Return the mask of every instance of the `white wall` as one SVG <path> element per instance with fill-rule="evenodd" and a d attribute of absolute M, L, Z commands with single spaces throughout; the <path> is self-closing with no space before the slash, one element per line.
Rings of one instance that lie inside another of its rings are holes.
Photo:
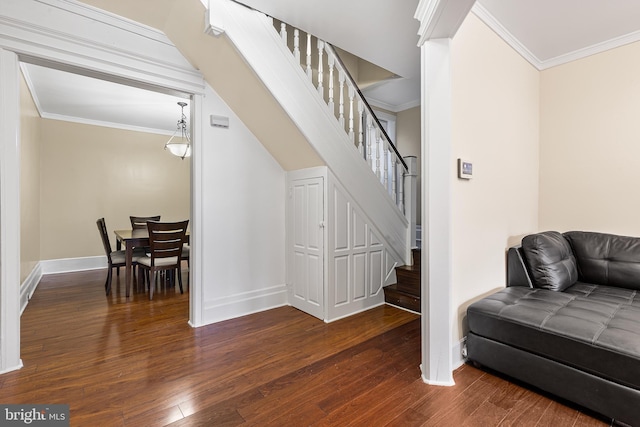
<path fill-rule="evenodd" d="M 287 300 L 285 281 L 285 172 L 264 147 L 214 91 L 207 85 L 203 116 L 205 120 L 203 151 L 203 249 L 204 323 L 209 323 L 286 304 Z M 206 125 L 210 114 L 229 116 L 229 129 L 214 128 Z"/>
<path fill-rule="evenodd" d="M 465 315 L 467 306 L 484 295 L 505 285 L 505 255 L 508 247 L 519 242 L 522 235 L 537 231 L 538 225 L 539 72 L 521 57 L 473 14 L 469 14 L 452 41 L 452 166 L 460 156 L 473 162 L 473 179 L 468 181 L 452 176 L 453 246 L 453 308 L 458 327 L 453 330 L 454 343 L 465 334 Z M 452 173 L 458 174 L 455 165 Z"/>
<path fill-rule="evenodd" d="M 637 190 L 640 148 L 640 44 L 636 42 L 541 72 L 541 148 L 540 171 L 540 228 L 562 231 L 585 230 L 640 236 L 640 222 L 637 215 L 640 210 L 640 194 Z"/>

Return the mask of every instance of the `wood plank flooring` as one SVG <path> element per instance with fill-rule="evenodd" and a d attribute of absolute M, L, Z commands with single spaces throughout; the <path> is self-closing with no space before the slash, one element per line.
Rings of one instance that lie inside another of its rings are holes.
<path fill-rule="evenodd" d="M 150 302 L 145 293 L 134 293 L 129 303 L 124 297 L 124 275 L 114 277 L 114 292 L 107 298 L 102 291 L 106 270 L 45 276 L 21 318 L 21 353 L 24 369 L 0 375 L 0 403 L 69 403 L 72 426 L 310 426 L 605 426 L 606 421 L 467 364 L 454 372 L 454 387 L 427 386 L 420 378 L 420 321 L 417 315 L 385 305 L 328 325 L 289 306 L 195 329 L 188 325 L 188 295 L 172 290 L 160 290 Z"/>

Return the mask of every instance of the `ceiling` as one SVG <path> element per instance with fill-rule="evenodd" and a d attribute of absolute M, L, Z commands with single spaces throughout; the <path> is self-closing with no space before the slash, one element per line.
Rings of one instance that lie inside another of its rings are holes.
<path fill-rule="evenodd" d="M 171 135 L 176 129 L 182 108 L 176 104 L 180 101 L 190 103 L 187 99 L 76 74 L 22 62 L 21 69 L 41 117 L 95 125 L 107 126 L 139 131 Z M 190 113 L 188 105 L 184 110 L 185 114 L 189 119 Z"/>
<path fill-rule="evenodd" d="M 420 89 L 420 51 L 417 46 L 419 22 L 413 17 L 419 0 L 310 0 L 306 1 L 278 0 L 240 0 L 245 4 L 311 33 L 351 53 L 392 72 L 399 77 L 362 90 L 371 104 L 395 112 L 419 105 Z M 472 11 L 535 67 L 541 70 L 622 45 L 640 40 L 640 1 L 622 0 L 478 0 Z M 178 101 L 185 101 L 176 97 L 44 68 L 24 63 L 24 72 L 38 108 L 43 117 L 54 118 L 170 134 L 175 128 L 179 115 Z M 126 9 L 127 3 L 119 2 L 119 15 Z"/>

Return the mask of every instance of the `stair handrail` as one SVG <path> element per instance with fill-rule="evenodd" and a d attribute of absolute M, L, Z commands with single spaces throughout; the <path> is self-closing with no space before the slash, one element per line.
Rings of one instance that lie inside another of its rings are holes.
<path fill-rule="evenodd" d="M 325 48 L 334 56 L 342 70 L 356 92 L 359 98 L 375 122 L 376 127 L 380 130 L 384 138 L 392 148 L 404 168 L 405 172 L 408 172 L 408 166 L 384 128 L 381 124 L 377 116 L 350 73 L 342 60 L 331 44 L 325 41 Z"/>
<path fill-rule="evenodd" d="M 309 81 L 317 90 L 318 94 L 346 133 L 348 138 L 400 211 L 406 216 L 405 207 L 404 180 L 410 173 L 408 164 L 401 155 L 341 58 L 332 45 L 313 35 L 283 22 L 274 20 L 274 30 L 278 31 L 283 42 L 307 76 Z M 313 54 L 312 44 L 314 38 L 318 54 Z M 293 36 L 290 41 L 288 27 L 292 29 Z M 302 52 L 304 38 L 306 41 L 306 52 Z M 325 64 L 328 68 L 328 75 L 325 77 Z M 334 102 L 334 95 L 338 95 L 338 102 Z M 325 91 L 325 78 L 328 85 Z M 314 73 L 317 73 L 316 78 L 314 84 Z M 317 64 L 313 63 L 317 55 Z"/>

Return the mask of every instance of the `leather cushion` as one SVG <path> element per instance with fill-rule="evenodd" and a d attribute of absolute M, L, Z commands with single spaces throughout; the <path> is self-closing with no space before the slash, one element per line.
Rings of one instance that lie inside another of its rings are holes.
<path fill-rule="evenodd" d="M 522 250 L 529 268 L 533 286 L 539 288 L 547 289 L 555 291 L 563 291 L 575 283 L 578 279 L 578 275 L 576 261 L 569 243 L 560 232 L 548 231 L 526 236 L 522 239 Z"/>
<path fill-rule="evenodd" d="M 556 292 L 540 288 L 510 287 L 493 294 L 469 306 L 467 316 L 470 331 L 480 336 L 512 346 L 640 390 L 640 292 L 627 289 L 595 285 L 578 282 L 564 292 Z"/>
<path fill-rule="evenodd" d="M 640 290 L 640 238 L 592 232 L 572 231 L 563 234 L 571 245 L 575 256 L 578 270 L 579 280 L 583 282 Z"/>

